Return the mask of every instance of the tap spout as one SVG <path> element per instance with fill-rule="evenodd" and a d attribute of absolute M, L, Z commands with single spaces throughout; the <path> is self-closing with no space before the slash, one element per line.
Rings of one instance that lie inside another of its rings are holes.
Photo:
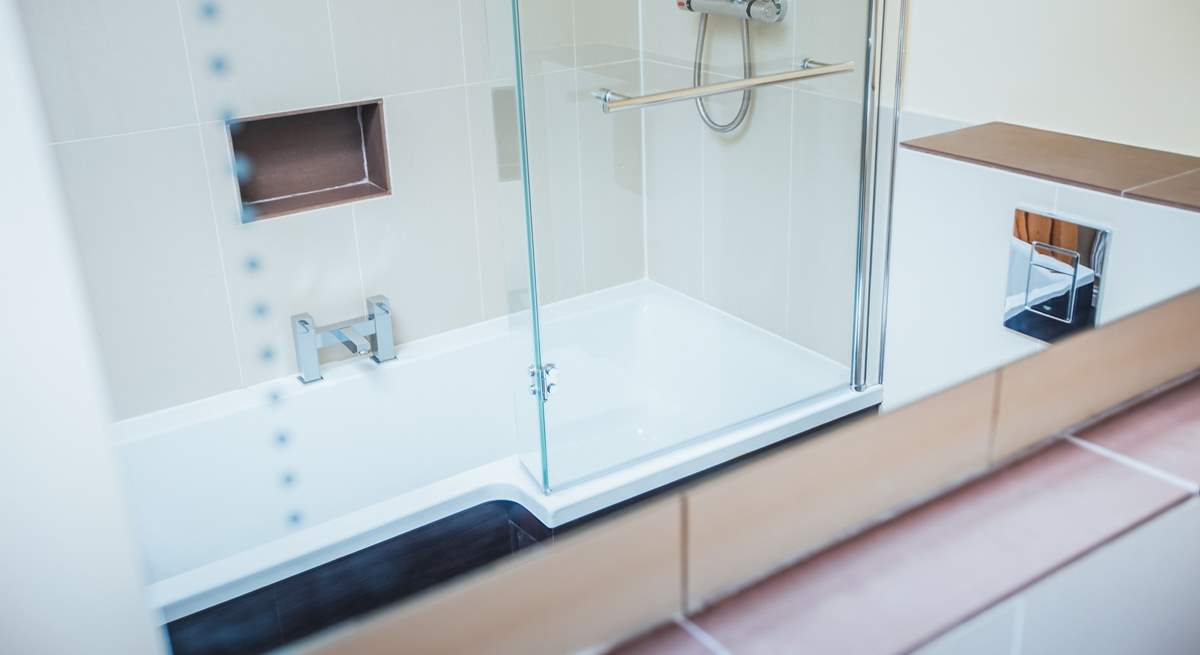
<path fill-rule="evenodd" d="M 336 329 L 331 331 L 332 335 L 353 354 L 360 355 L 371 354 L 372 348 L 368 340 L 358 334 L 350 327 L 345 329 Z"/>

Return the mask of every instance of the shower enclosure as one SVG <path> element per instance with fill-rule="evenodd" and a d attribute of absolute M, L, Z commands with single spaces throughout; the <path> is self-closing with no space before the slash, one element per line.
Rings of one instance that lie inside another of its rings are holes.
<path fill-rule="evenodd" d="M 880 379 L 870 363 L 878 95 L 878 67 L 869 37 L 881 16 L 869 2 L 802 4 L 780 0 L 642 1 L 640 23 L 614 45 L 609 3 L 576 3 L 574 59 L 550 45 L 558 42 L 540 4 L 514 3 L 518 97 L 530 257 L 533 267 L 534 392 L 537 400 L 539 444 L 521 458 L 547 493 L 691 442 L 755 432 L 786 437 L 872 403 L 871 388 Z"/>
<path fill-rule="evenodd" d="M 133 0 L 118 7 L 86 0 L 24 0 L 20 6 L 39 79 L 116 418 L 114 446 L 145 558 L 150 597 L 168 623 L 486 502 L 516 502 L 552 529 L 880 402 L 890 121 L 880 120 L 881 0 L 466 0 L 426 3 L 385 0 Z"/>

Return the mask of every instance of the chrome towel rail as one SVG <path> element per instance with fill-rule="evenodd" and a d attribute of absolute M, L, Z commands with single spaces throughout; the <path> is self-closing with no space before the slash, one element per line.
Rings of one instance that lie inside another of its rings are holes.
<path fill-rule="evenodd" d="M 604 113 L 636 109 L 742 91 L 754 88 L 774 85 L 799 80 L 855 71 L 855 62 L 821 65 L 806 61 L 806 68 L 786 72 L 681 89 L 634 97 L 627 96 L 608 89 L 598 89 L 592 92 L 593 97 L 601 101 Z"/>

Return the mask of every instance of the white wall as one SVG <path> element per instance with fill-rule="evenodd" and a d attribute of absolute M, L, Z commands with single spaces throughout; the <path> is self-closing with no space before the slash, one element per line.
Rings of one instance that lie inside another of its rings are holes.
<path fill-rule="evenodd" d="M 0 195 L 5 199 L 0 226 L 0 401 L 0 527 L 0 651 L 33 654 L 117 653 L 135 655 L 162 652 L 161 643 L 142 592 L 142 578 L 117 481 L 107 433 L 108 415 L 91 329 L 46 139 L 41 110 L 14 2 L 0 0 L 0 84 L 6 99 L 0 106 Z"/>
<path fill-rule="evenodd" d="M 1200 4 L 1192 0 L 1015 0 L 995 2 L 952 0 L 910 0 L 904 109 L 974 123 L 998 120 L 1147 147 L 1200 155 L 1200 132 L 1195 109 L 1200 106 L 1200 75 L 1195 67 L 1200 58 Z"/>

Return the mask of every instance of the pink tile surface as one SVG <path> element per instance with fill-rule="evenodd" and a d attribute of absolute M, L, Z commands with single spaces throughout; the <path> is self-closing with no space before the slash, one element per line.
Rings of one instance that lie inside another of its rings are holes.
<path fill-rule="evenodd" d="M 1069 444 L 1058 444 L 1035 456 L 814 557 L 698 615 L 693 620 L 734 653 L 896 653 L 913 648 L 1100 545 L 1187 498 L 1185 491 Z M 779 517 L 783 520 L 804 520 L 800 517 Z"/>
<path fill-rule="evenodd" d="M 608 652 L 608 655 L 711 655 L 710 651 L 675 623 L 669 623 L 645 635 L 633 639 Z"/>
<path fill-rule="evenodd" d="M 1200 379 L 1196 379 L 1164 394 L 1140 404 L 1077 435 L 1094 443 L 1193 482 L 1200 483 Z"/>

